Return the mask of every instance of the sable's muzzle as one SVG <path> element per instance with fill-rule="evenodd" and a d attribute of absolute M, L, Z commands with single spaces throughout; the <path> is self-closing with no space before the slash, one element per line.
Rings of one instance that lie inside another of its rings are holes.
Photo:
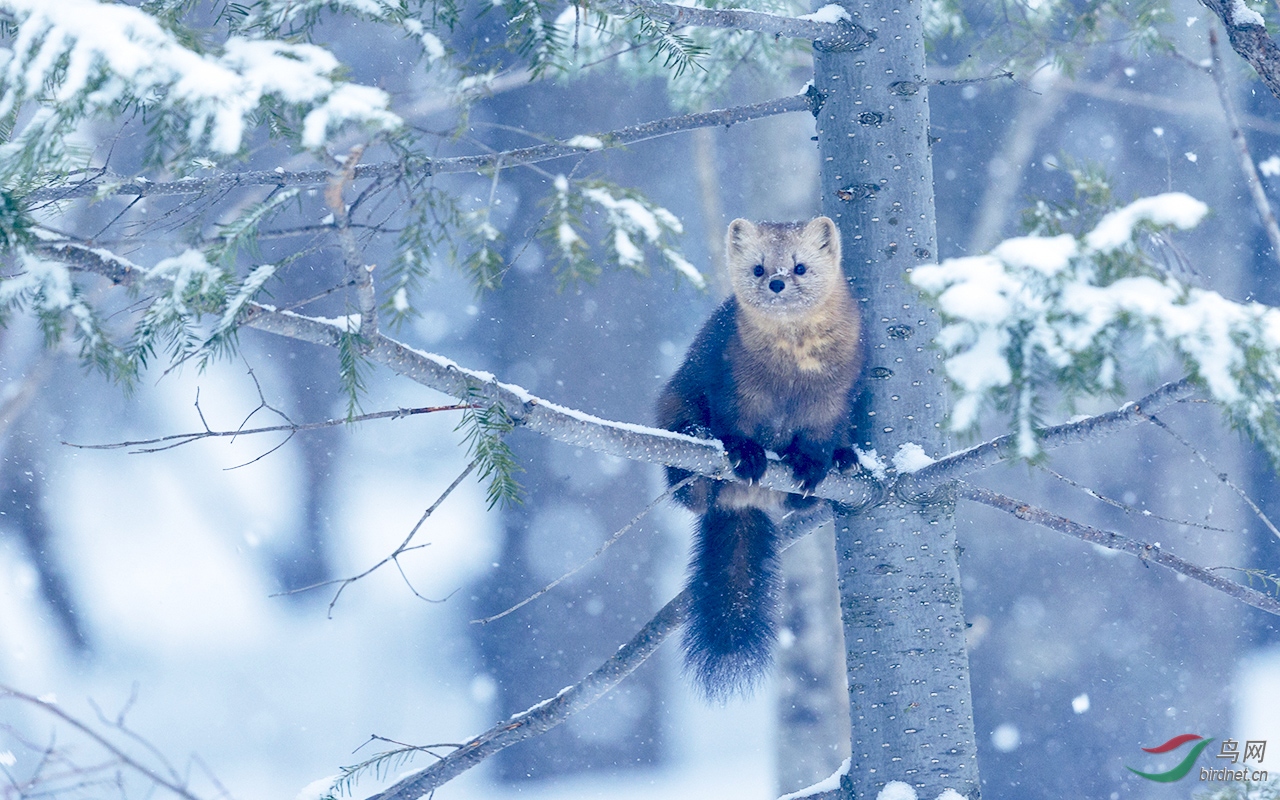
<path fill-rule="evenodd" d="M 769 282 L 769 289 L 775 293 L 780 293 L 784 289 L 785 285 L 783 280 L 775 278 Z"/>

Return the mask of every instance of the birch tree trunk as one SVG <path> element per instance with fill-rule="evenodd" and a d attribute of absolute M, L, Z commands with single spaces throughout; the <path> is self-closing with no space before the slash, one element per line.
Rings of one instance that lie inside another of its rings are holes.
<path fill-rule="evenodd" d="M 900 0 L 892 5 L 846 0 L 842 4 L 853 20 L 877 33 L 870 48 L 854 52 L 818 52 L 815 56 L 815 87 L 826 97 L 817 119 L 823 211 L 838 224 L 844 242 L 844 266 L 864 316 L 866 404 L 858 419 L 860 446 L 889 461 L 903 443 L 915 442 L 933 457 L 949 451 L 942 430 L 945 401 L 939 357 L 930 346 L 938 329 L 938 317 L 904 281 L 913 266 L 934 262 L 937 253 L 925 57 L 919 0 Z M 875 507 L 851 514 L 836 510 L 836 535 L 850 705 L 852 762 L 842 788 L 848 797 L 873 798 L 892 780 L 908 782 L 925 798 L 935 798 L 948 787 L 971 799 L 980 796 L 952 502 L 945 494 L 926 498 L 890 496 Z"/>

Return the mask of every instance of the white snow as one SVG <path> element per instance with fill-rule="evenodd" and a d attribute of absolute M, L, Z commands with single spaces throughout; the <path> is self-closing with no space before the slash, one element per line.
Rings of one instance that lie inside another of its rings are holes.
<path fill-rule="evenodd" d="M 9 767 L 16 765 L 16 758 L 12 752 L 8 750 L 0 751 L 0 766 Z"/>
<path fill-rule="evenodd" d="M 1233 0 L 1231 4 L 1231 12 L 1229 16 L 1235 26 L 1238 27 L 1248 25 L 1260 27 L 1265 27 L 1265 21 L 1261 14 L 1250 8 L 1241 0 Z"/>
<path fill-rule="evenodd" d="M 851 19 L 848 13 L 840 4 L 831 3 L 826 5 L 811 13 L 797 17 L 798 19 L 809 20 L 823 23 L 834 24 Z"/>
<path fill-rule="evenodd" d="M 1269 157 L 1258 164 L 1258 168 L 1264 177 L 1274 177 L 1280 175 L 1280 156 L 1274 154 Z"/>
<path fill-rule="evenodd" d="M 934 458 L 929 457 L 918 443 L 908 442 L 900 445 L 892 460 L 894 466 L 899 474 L 914 473 L 935 462 Z"/>
<path fill-rule="evenodd" d="M 55 103 L 68 106 L 78 97 L 101 109 L 132 96 L 149 105 L 184 108 L 192 115 L 188 135 L 191 142 L 221 153 L 234 153 L 242 147 L 247 118 L 266 97 L 313 108 L 308 115 L 303 143 L 310 148 L 322 145 L 328 127 L 347 121 L 365 122 L 386 130 L 400 126 L 399 118 L 387 110 L 389 96 L 377 88 L 341 83 L 334 76 L 340 64 L 332 54 L 315 45 L 230 37 L 220 55 L 203 55 L 185 47 L 147 13 L 127 5 L 86 0 L 0 0 L 0 8 L 16 17 L 19 25 L 12 52 L 3 67 L 2 83 L 8 88 L 0 99 L 0 114 L 6 114 L 24 98 L 39 96 L 51 81 Z M 29 132 L 51 123 L 52 116 L 28 123 Z M 67 67 L 59 78 L 57 66 L 63 62 Z"/>
<path fill-rule="evenodd" d="M 1136 225 L 1145 222 L 1158 226 L 1173 226 L 1184 230 L 1196 226 L 1208 211 L 1208 206 L 1185 193 L 1174 192 L 1140 199 L 1125 207 L 1107 214 L 1085 238 L 1088 248 L 1104 253 L 1114 251 L 1131 240 Z"/>
<path fill-rule="evenodd" d="M 1075 238 L 1067 234 L 1049 238 L 1030 236 L 1013 238 L 1002 242 L 992 251 L 992 255 L 1009 266 L 1023 268 L 1034 268 L 1048 275 L 1052 275 L 1066 268 L 1070 262 L 1078 253 L 1078 248 Z"/>
<path fill-rule="evenodd" d="M 839 789 L 841 777 L 848 774 L 851 764 L 851 758 L 846 758 L 837 770 L 828 777 L 817 783 L 795 792 L 783 795 L 777 800 L 798 800 L 818 794 Z"/>
<path fill-rule="evenodd" d="M 663 254 L 674 269 L 692 283 L 697 289 L 705 289 L 707 284 L 705 278 L 700 271 L 689 262 L 678 252 L 670 248 L 663 248 Z"/>
<path fill-rule="evenodd" d="M 335 774 L 318 779 L 308 784 L 299 791 L 294 800 L 320 800 L 325 797 L 331 795 L 335 783 L 340 779 L 341 775 Z"/>
<path fill-rule="evenodd" d="M 577 135 L 565 141 L 564 145 L 575 148 L 586 150 L 599 150 L 604 148 L 604 144 L 602 140 L 594 136 L 582 135 Z"/>
<path fill-rule="evenodd" d="M 1083 693 L 1072 699 L 1072 709 L 1077 715 L 1086 713 L 1090 707 L 1090 699 L 1088 693 Z"/>
<path fill-rule="evenodd" d="M 1020 454 L 1030 457 L 1038 452 L 1032 433 L 1036 381 L 1054 382 L 1042 376 L 1072 369 L 1084 358 L 1098 362 L 1096 377 L 1102 389 L 1118 386 L 1117 362 L 1108 356 L 1118 336 L 1131 333 L 1144 348 L 1167 347 L 1179 354 L 1232 416 L 1250 426 L 1274 419 L 1280 394 L 1270 388 L 1280 382 L 1280 311 L 1257 303 L 1237 303 L 1210 291 L 1184 286 L 1172 277 L 1156 273 L 1125 276 L 1102 285 L 1095 260 L 1124 248 L 1136 248 L 1133 234 L 1139 224 L 1189 229 L 1208 213 L 1205 204 L 1179 192 L 1141 199 L 1107 215 L 1084 238 L 1084 248 L 1067 236 L 1022 237 L 1004 242 L 987 255 L 953 259 L 914 270 L 911 282 L 935 297 L 946 322 L 936 341 L 946 354 L 945 373 L 960 390 L 952 408 L 950 424 L 956 430 L 972 429 L 985 402 L 1000 396 L 1013 407 Z"/>
<path fill-rule="evenodd" d="M 855 447 L 854 451 L 858 459 L 859 464 L 865 469 L 869 471 L 876 480 L 883 481 L 887 479 L 888 473 L 888 468 L 884 460 L 880 458 L 874 448 L 864 451 Z"/>
<path fill-rule="evenodd" d="M 939 794 L 936 800 L 966 800 L 966 798 L 954 789 L 948 788 Z"/>
<path fill-rule="evenodd" d="M 908 784 L 900 781 L 890 781 L 885 786 L 877 795 L 876 800 L 918 800 L 918 796 L 914 788 Z"/>

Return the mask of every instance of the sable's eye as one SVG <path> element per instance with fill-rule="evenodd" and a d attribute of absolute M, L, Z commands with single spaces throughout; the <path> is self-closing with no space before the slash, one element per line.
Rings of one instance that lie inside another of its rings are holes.
<path fill-rule="evenodd" d="M 803 275 L 807 272 L 806 264 L 801 263 L 794 266 L 794 275 Z"/>
<path fill-rule="evenodd" d="M 763 276 L 765 271 L 763 265 L 756 265 L 753 270 L 753 274 L 757 277 Z"/>

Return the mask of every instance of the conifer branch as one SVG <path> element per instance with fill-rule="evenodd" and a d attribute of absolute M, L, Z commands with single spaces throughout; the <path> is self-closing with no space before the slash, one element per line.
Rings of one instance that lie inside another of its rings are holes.
<path fill-rule="evenodd" d="M 325 187 L 333 177 L 332 172 L 324 169 L 293 171 L 277 169 L 231 172 L 204 178 L 189 177 L 176 181 L 152 182 L 139 178 L 132 181 L 116 176 L 39 189 L 25 197 L 28 203 L 42 203 L 101 196 L 144 197 L 174 196 L 213 193 L 251 186 L 302 187 Z M 600 151 L 699 128 L 720 127 L 782 114 L 804 111 L 815 113 L 820 103 L 818 94 L 811 92 L 752 104 L 670 117 L 587 137 L 598 141 Z M 487 154 L 424 160 L 409 167 L 399 161 L 386 161 L 354 166 L 352 180 L 411 178 L 418 180 L 436 175 L 477 172 L 492 169 L 499 163 L 505 168 L 536 163 L 568 156 L 580 156 L 593 150 L 581 146 L 552 143 Z"/>
<path fill-rule="evenodd" d="M 1020 519 L 1060 532 L 1103 547 L 1136 556 L 1145 562 L 1154 563 L 1197 581 L 1249 605 L 1280 617 L 1280 600 L 1251 588 L 1217 576 L 1212 571 L 1163 550 L 1158 543 L 1148 543 L 1126 537 L 1118 533 L 1083 524 L 987 489 L 959 482 L 957 497 L 986 505 L 1012 514 Z"/>
<path fill-rule="evenodd" d="M 620 14 L 639 13 L 649 18 L 661 20 L 680 26 L 728 28 L 756 31 L 777 37 L 805 39 L 815 42 L 815 46 L 828 51 L 862 49 L 875 40 L 874 33 L 846 18 L 836 23 L 820 22 L 814 19 L 796 18 L 755 11 L 735 9 L 712 9 L 646 0 L 610 0 L 604 5 L 607 10 Z"/>

